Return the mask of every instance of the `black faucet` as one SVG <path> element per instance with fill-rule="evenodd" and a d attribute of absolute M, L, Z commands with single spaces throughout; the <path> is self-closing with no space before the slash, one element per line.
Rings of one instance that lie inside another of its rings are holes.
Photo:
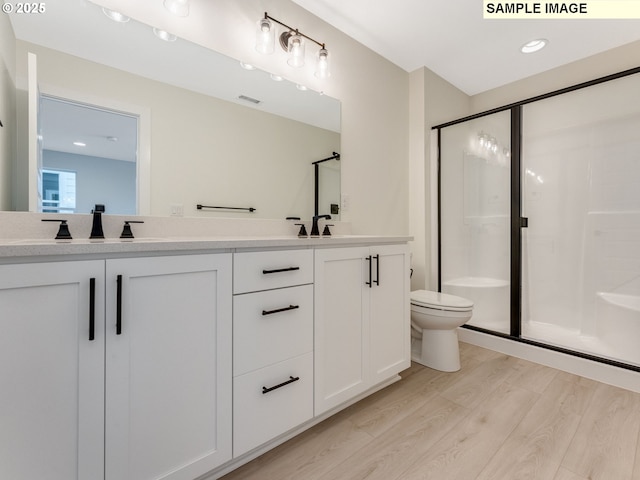
<path fill-rule="evenodd" d="M 105 213 L 105 206 L 102 204 L 96 204 L 93 211 L 93 221 L 90 239 L 105 239 L 102 227 L 102 221 L 101 216 L 104 211 Z"/>
<path fill-rule="evenodd" d="M 319 237 L 320 235 L 318 225 L 318 220 L 322 218 L 327 219 L 331 219 L 331 215 L 317 215 L 312 217 L 312 228 L 310 234 L 311 237 Z"/>

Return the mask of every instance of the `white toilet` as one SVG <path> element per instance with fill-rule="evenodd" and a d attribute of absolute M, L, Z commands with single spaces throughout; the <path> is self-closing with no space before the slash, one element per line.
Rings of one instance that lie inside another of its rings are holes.
<path fill-rule="evenodd" d="M 425 290 L 417 290 L 410 293 L 412 334 L 412 360 L 428 367 L 441 371 L 452 372 L 460 369 L 460 364 L 458 340 L 456 329 L 466 323 L 472 317 L 473 302 L 462 297 Z"/>

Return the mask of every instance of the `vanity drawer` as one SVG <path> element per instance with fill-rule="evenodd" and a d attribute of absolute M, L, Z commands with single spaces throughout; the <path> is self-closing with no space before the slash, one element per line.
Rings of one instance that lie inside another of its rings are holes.
<path fill-rule="evenodd" d="M 240 375 L 313 350 L 313 284 L 233 296 L 234 375 Z"/>
<path fill-rule="evenodd" d="M 260 252 L 243 252 L 234 254 L 234 294 L 265 290 L 313 283 L 313 250 L 309 249 L 301 250 L 272 251 Z"/>
<path fill-rule="evenodd" d="M 233 393 L 234 397 L 233 420 L 234 429 L 233 448 L 235 458 L 312 418 L 313 414 L 313 353 L 307 354 L 234 378 Z"/>

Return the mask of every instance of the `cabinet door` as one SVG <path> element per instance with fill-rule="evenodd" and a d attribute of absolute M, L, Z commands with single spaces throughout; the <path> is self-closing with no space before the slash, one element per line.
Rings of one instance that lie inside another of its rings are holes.
<path fill-rule="evenodd" d="M 318 249 L 315 253 L 315 270 L 316 274 L 314 339 L 315 353 L 315 414 L 319 415 L 360 393 L 368 388 L 369 328 L 369 288 L 364 288 L 369 274 L 369 263 L 364 259 L 368 256 L 369 248 L 352 248 Z"/>
<path fill-rule="evenodd" d="M 370 300 L 370 335 L 371 341 L 370 360 L 371 382 L 375 384 L 387 379 L 410 366 L 410 298 L 409 255 L 407 245 L 384 245 L 370 248 L 373 259 L 373 283 Z"/>
<path fill-rule="evenodd" d="M 104 261 L 82 261 L 76 262 L 42 263 L 0 266 L 0 479 L 24 479 L 79 480 L 103 478 L 104 372 Z M 94 322 L 92 339 L 90 339 L 91 316 Z"/>
<path fill-rule="evenodd" d="M 107 268 L 106 435 L 106 480 L 184 479 L 192 480 L 230 459 L 232 445 L 231 414 L 232 386 L 231 253 L 107 260 Z M 121 310 L 118 323 L 118 304 Z"/>

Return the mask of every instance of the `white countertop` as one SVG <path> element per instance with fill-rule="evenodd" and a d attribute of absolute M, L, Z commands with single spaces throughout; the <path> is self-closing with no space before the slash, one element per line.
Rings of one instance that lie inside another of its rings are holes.
<path fill-rule="evenodd" d="M 407 243 L 412 237 L 398 236 L 336 235 L 331 237 L 309 238 L 287 237 L 257 237 L 253 236 L 243 237 L 178 237 L 172 238 L 142 237 L 131 240 L 122 240 L 118 238 L 101 240 L 75 239 L 71 240 L 15 239 L 0 239 L 0 259 L 12 259 L 28 257 L 83 255 L 102 255 L 115 256 L 119 254 L 188 253 L 193 251 L 214 250 L 260 249 L 295 248 L 310 248 L 398 243 Z"/>

